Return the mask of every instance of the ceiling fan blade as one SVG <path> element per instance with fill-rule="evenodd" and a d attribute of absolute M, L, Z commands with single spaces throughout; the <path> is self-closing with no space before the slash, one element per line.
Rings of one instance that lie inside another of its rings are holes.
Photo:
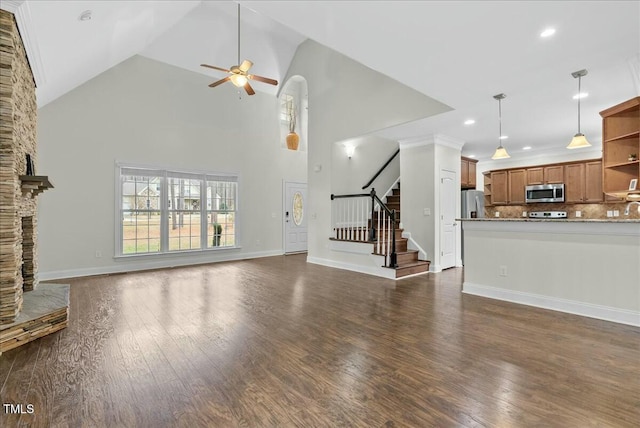
<path fill-rule="evenodd" d="M 243 72 L 245 73 L 251 68 L 253 64 L 252 62 L 248 60 L 244 60 L 239 66 L 238 68 Z"/>
<path fill-rule="evenodd" d="M 208 86 L 212 88 L 217 86 L 230 80 L 230 76 L 228 76 L 222 79 L 212 83 L 209 85 Z"/>
<path fill-rule="evenodd" d="M 244 88 L 248 95 L 254 95 L 255 93 L 255 92 L 248 82 L 244 85 Z"/>
<path fill-rule="evenodd" d="M 258 81 L 266 83 L 273 85 L 277 85 L 278 83 L 278 81 L 277 80 L 264 77 L 256 75 L 247 75 L 247 78 Z"/>
<path fill-rule="evenodd" d="M 201 64 L 201 66 L 217 70 L 225 72 L 230 72 L 230 70 L 214 66 L 206 64 Z"/>

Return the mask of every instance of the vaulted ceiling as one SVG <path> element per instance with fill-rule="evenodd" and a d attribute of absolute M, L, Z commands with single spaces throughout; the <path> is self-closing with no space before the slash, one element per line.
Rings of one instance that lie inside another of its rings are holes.
<path fill-rule="evenodd" d="M 253 73 L 282 80 L 298 45 L 308 37 L 451 107 L 453 111 L 376 133 L 381 136 L 396 139 L 411 139 L 434 133 L 446 135 L 465 142 L 463 153 L 487 159 L 498 144 L 498 105 L 492 96 L 502 92 L 508 96 L 502 103 L 504 144 L 513 157 L 562 151 L 577 129 L 577 81 L 570 73 L 585 68 L 589 74 L 582 79 L 582 90 L 590 95 L 582 100 L 582 131 L 596 148 L 601 144 L 601 123 L 598 111 L 640 94 L 640 1 L 242 1 L 241 57 L 254 61 Z M 219 80 L 225 74 L 199 67 L 202 62 L 227 68 L 237 63 L 237 1 L 34 1 L 4 0 L 1 7 L 16 13 L 36 79 L 39 106 L 43 106 L 136 53 Z M 256 82 L 255 90 L 275 94 L 278 89 Z M 540 38 L 540 33 L 551 26 L 557 31 L 552 37 Z M 91 10 L 91 20 L 80 20 L 81 13 Z M 463 125 L 466 119 L 475 119 L 475 125 Z"/>

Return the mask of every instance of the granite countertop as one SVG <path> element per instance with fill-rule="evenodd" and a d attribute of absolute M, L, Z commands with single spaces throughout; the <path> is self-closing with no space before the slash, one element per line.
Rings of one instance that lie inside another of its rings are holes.
<path fill-rule="evenodd" d="M 640 223 L 640 219 L 635 218 L 627 219 L 622 218 L 604 219 L 569 218 L 569 219 L 533 218 L 524 217 L 522 218 L 501 218 L 459 218 L 455 221 L 487 221 L 492 222 L 496 221 L 511 222 L 561 222 L 584 223 Z"/>

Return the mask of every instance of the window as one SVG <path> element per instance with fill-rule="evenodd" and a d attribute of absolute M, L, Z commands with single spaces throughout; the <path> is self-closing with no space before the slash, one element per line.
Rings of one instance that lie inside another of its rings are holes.
<path fill-rule="evenodd" d="M 118 195 L 119 217 L 118 255 L 152 254 L 157 253 L 173 253 L 183 251 L 235 247 L 237 242 L 236 229 L 236 212 L 238 187 L 237 176 L 218 174 L 205 174 L 120 166 Z"/>

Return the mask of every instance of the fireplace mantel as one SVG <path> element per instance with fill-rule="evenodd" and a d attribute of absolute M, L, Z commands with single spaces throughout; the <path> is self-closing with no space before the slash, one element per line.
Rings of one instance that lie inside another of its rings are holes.
<path fill-rule="evenodd" d="M 24 196 L 30 192 L 34 196 L 50 188 L 55 187 L 50 183 L 48 176 L 20 175 L 21 187 Z"/>

